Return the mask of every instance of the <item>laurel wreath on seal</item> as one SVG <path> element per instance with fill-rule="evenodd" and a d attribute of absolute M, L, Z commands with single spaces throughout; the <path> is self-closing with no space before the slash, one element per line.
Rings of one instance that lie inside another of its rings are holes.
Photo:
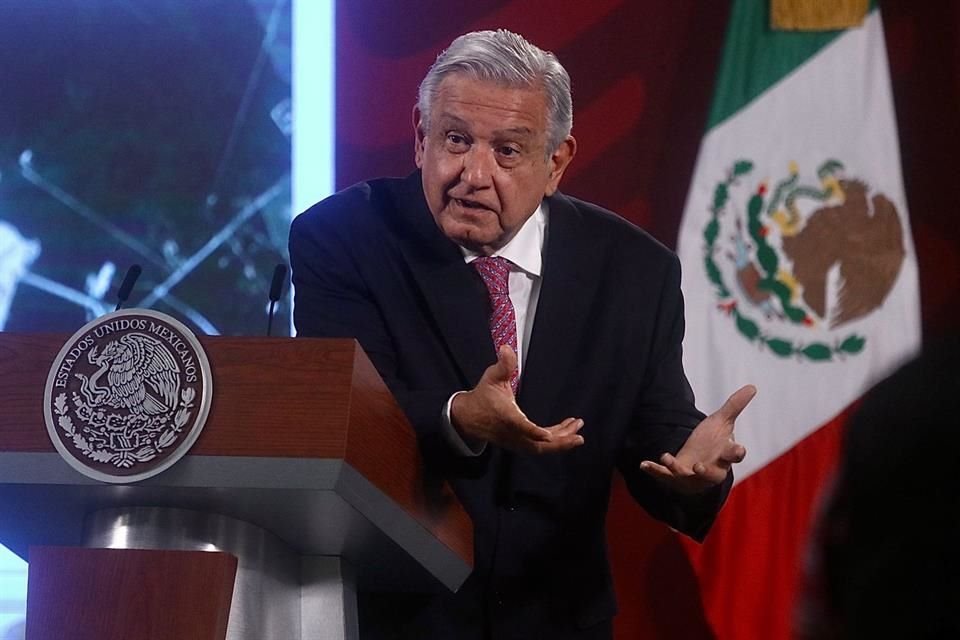
<path fill-rule="evenodd" d="M 867 339 L 852 333 L 832 345 L 824 342 L 797 343 L 788 338 L 765 334 L 758 323 L 740 310 L 737 301 L 724 281 L 722 274 L 715 261 L 716 241 L 720 231 L 720 216 L 724 214 L 730 197 L 730 187 L 752 171 L 753 163 L 748 160 L 735 161 L 724 180 L 715 185 L 709 220 L 704 229 L 704 265 L 708 279 L 715 286 L 719 308 L 733 318 L 737 331 L 749 341 L 767 348 L 776 355 L 784 358 L 792 356 L 816 362 L 830 361 L 836 356 L 854 355 L 862 351 Z M 766 240 L 767 230 L 761 218 L 767 185 L 762 184 L 749 199 L 747 207 L 747 224 L 748 232 L 756 247 L 756 257 L 762 271 L 758 287 L 769 292 L 779 300 L 785 317 L 794 324 L 813 325 L 813 320 L 805 310 L 792 304 L 792 294 L 789 288 L 775 277 L 779 270 L 779 259 L 775 250 Z M 795 173 L 778 184 L 766 209 L 766 215 L 770 217 L 783 199 L 789 211 L 794 212 L 793 202 L 799 195 L 824 201 L 831 196 L 830 190 L 820 190 L 797 185 L 798 177 Z M 837 160 L 828 160 L 818 170 L 818 177 L 823 177 L 843 167 Z"/>
<path fill-rule="evenodd" d="M 173 417 L 173 424 L 164 430 L 156 441 L 147 444 L 135 451 L 112 451 L 92 445 L 75 425 L 68 411 L 66 393 L 61 393 L 55 398 L 54 405 L 58 425 L 72 441 L 75 448 L 95 462 L 112 465 L 118 468 L 128 468 L 137 463 L 149 462 L 175 443 L 178 435 L 189 421 L 196 394 L 194 389 L 188 388 L 181 391 L 178 407 Z"/>

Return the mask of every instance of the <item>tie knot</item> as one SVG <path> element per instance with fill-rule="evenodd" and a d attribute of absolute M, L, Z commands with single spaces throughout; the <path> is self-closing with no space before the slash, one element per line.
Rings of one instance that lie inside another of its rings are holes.
<path fill-rule="evenodd" d="M 509 276 L 511 264 L 509 260 L 502 257 L 497 256 L 495 257 L 481 257 L 474 260 L 472 264 L 483 280 L 491 296 L 498 295 L 509 295 Z"/>

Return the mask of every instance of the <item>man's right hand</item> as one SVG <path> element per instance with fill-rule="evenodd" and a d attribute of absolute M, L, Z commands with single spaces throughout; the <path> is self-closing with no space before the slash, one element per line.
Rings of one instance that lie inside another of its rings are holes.
<path fill-rule="evenodd" d="M 569 418 L 552 427 L 541 427 L 530 421 L 516 404 L 510 381 L 512 373 L 517 367 L 517 356 L 509 346 L 502 346 L 498 353 L 498 361 L 487 369 L 474 389 L 455 395 L 450 410 L 451 421 L 458 432 L 466 441 L 490 442 L 510 451 L 539 454 L 565 451 L 582 445 L 585 439 L 577 433 L 584 425 L 583 419 Z"/>

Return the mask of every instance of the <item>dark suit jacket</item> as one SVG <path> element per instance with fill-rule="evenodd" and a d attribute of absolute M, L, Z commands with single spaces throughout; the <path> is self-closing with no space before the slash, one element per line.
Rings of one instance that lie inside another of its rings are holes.
<path fill-rule="evenodd" d="M 606 550 L 604 525 L 613 470 L 620 468 L 634 497 L 651 515 L 698 539 L 705 535 L 731 484 L 692 499 L 672 494 L 638 470 L 639 461 L 677 451 L 701 417 L 680 364 L 684 319 L 677 257 L 639 229 L 610 212 L 559 193 L 551 197 L 540 296 L 517 402 L 533 422 L 548 426 L 571 416 L 584 418 L 584 445 L 564 454 L 541 456 L 508 454 L 491 445 L 475 460 L 456 456 L 441 437 L 442 408 L 452 393 L 473 387 L 496 356 L 487 325 L 489 304 L 485 286 L 454 244 L 441 233 L 426 206 L 418 171 L 405 179 L 382 179 L 356 185 L 312 207 L 294 221 L 289 242 L 295 292 L 295 323 L 300 336 L 356 336 L 410 418 L 429 466 L 447 476 L 475 524 L 475 571 L 459 593 L 407 603 L 408 619 L 387 625 L 411 638 L 608 638 L 615 605 Z"/>

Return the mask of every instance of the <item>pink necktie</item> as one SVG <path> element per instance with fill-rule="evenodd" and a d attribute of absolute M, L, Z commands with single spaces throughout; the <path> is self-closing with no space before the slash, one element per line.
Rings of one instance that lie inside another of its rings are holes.
<path fill-rule="evenodd" d="M 502 345 L 509 345 L 516 354 L 518 350 L 516 318 L 514 307 L 509 296 L 509 276 L 511 263 L 506 258 L 498 257 L 479 257 L 471 263 L 482 278 L 487 288 L 491 304 L 491 313 L 489 321 L 490 331 L 497 353 Z M 511 386 L 515 394 L 518 386 L 518 371 L 515 370 L 511 378 Z"/>

